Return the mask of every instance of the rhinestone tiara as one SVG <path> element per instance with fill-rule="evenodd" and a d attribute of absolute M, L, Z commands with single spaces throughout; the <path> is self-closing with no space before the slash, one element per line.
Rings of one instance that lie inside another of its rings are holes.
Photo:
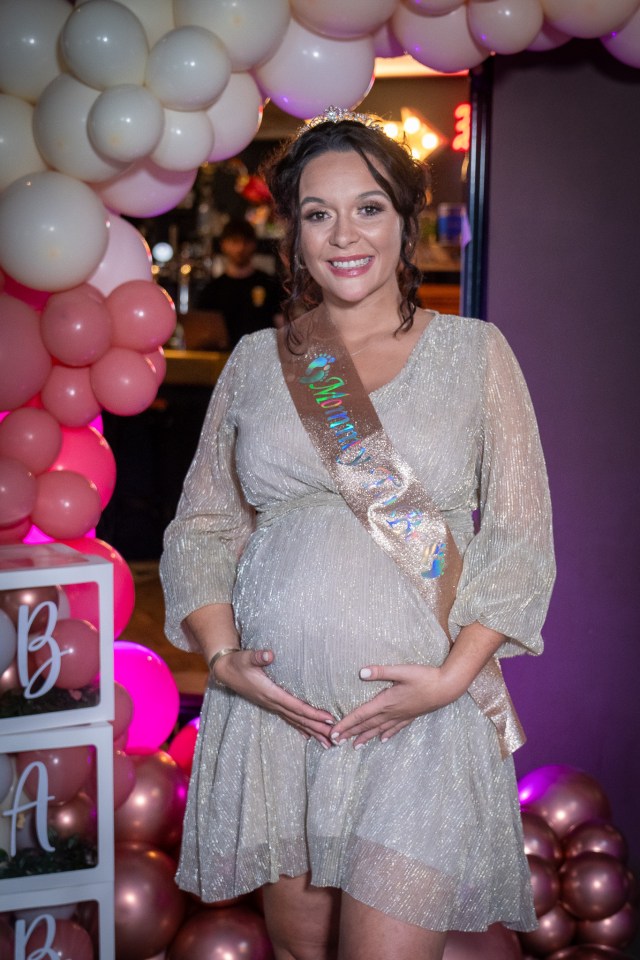
<path fill-rule="evenodd" d="M 373 129 L 383 130 L 383 126 L 379 119 L 368 114 L 360 113 L 334 106 L 328 106 L 324 113 L 305 122 L 298 130 L 296 136 L 298 137 L 308 130 L 323 123 L 328 122 L 337 123 L 343 121 L 352 121 Z"/>

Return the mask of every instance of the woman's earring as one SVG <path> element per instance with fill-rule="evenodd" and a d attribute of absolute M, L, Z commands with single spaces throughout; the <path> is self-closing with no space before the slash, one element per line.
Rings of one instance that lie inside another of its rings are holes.
<path fill-rule="evenodd" d="M 294 255 L 294 270 L 305 270 L 306 266 L 304 262 L 297 252 Z"/>

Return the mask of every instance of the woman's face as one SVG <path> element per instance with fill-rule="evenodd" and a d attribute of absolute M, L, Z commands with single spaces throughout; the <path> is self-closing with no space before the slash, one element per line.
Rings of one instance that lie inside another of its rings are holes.
<path fill-rule="evenodd" d="M 385 191 L 380 187 L 359 155 L 355 151 L 343 152 L 332 151 L 316 156 L 307 163 L 301 175 L 299 196 L 300 236 L 300 251 L 306 267 L 323 292 L 325 302 L 358 303 L 369 298 L 388 295 L 395 305 L 399 296 L 396 272 L 400 256 L 402 229 L 402 221 Z"/>

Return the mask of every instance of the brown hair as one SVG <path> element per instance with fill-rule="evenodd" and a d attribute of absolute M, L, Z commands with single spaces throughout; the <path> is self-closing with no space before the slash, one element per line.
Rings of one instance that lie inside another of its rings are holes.
<path fill-rule="evenodd" d="M 411 259 L 418 234 L 418 218 L 425 205 L 427 184 L 424 167 L 413 158 L 406 147 L 390 139 L 381 128 L 350 120 L 342 120 L 337 122 L 322 122 L 309 127 L 296 137 L 284 143 L 265 164 L 262 172 L 274 199 L 276 216 L 283 222 L 285 232 L 279 248 L 285 271 L 285 289 L 288 295 L 283 304 L 289 346 L 297 341 L 294 326 L 296 316 L 318 305 L 321 300 L 321 290 L 301 263 L 299 256 L 300 221 L 299 206 L 299 183 L 304 168 L 312 158 L 329 151 L 345 152 L 354 151 L 361 157 L 378 185 L 384 190 L 402 221 L 400 260 L 398 278 L 401 300 L 399 330 L 409 329 L 412 325 L 417 303 L 417 292 L 422 276 Z"/>

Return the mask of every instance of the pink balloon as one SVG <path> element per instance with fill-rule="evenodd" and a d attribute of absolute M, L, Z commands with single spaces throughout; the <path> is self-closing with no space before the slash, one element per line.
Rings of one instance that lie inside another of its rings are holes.
<path fill-rule="evenodd" d="M 626 902 L 629 890 L 627 871 L 625 865 L 615 858 L 607 854 L 587 851 L 579 854 L 566 861 L 560 873 L 562 902 L 573 915 L 584 920 L 601 920 L 619 911 Z"/>
<path fill-rule="evenodd" d="M 189 776 L 191 775 L 195 746 L 199 728 L 199 717 L 194 717 L 181 729 L 171 741 L 168 750 L 169 754 L 185 772 Z"/>
<path fill-rule="evenodd" d="M 51 466 L 51 470 L 70 470 L 82 474 L 95 484 L 99 494 L 102 509 L 104 509 L 112 496 L 116 480 L 116 464 L 114 456 L 106 439 L 92 426 L 77 428 L 63 428 L 62 433 L 62 444 L 61 449 L 55 461 Z"/>
<path fill-rule="evenodd" d="M 49 299 L 43 311 L 41 319 L 41 332 L 44 344 L 52 355 L 63 364 L 74 367 L 88 366 L 103 355 L 110 346 L 110 319 L 102 294 L 87 283 L 53 295 Z"/>
<path fill-rule="evenodd" d="M 43 405 L 61 424 L 71 427 L 80 427 L 86 425 L 99 415 L 101 408 L 91 387 L 90 367 L 74 368 L 60 365 L 54 366 L 42 389 L 41 397 Z"/>
<path fill-rule="evenodd" d="M 583 821 L 598 818 L 608 820 L 611 814 L 608 800 L 601 786 L 592 776 L 581 770 L 567 765 L 549 765 L 533 771 L 522 778 L 518 784 L 521 807 L 542 817 L 562 840 L 572 828 Z"/>
<path fill-rule="evenodd" d="M 113 756 L 114 800 L 114 810 L 117 810 L 125 802 L 132 792 L 135 786 L 136 780 L 136 770 L 133 758 L 128 755 L 122 750 L 115 749 Z"/>
<path fill-rule="evenodd" d="M 129 796 L 114 813 L 115 841 L 132 840 L 171 850 L 180 840 L 187 794 L 188 778 L 175 761 L 164 750 L 144 755 L 136 755 L 131 758 L 135 769 L 135 784 Z"/>
<path fill-rule="evenodd" d="M 158 387 L 162 383 L 165 377 L 167 364 L 163 348 L 159 347 L 151 353 L 146 353 L 145 356 L 151 364 L 154 370 Z"/>
<path fill-rule="evenodd" d="M 12 410 L 21 406 L 40 390 L 48 377 L 51 367 L 51 359 L 42 341 L 38 314 L 27 304 L 5 293 L 0 293 L 0 410 Z"/>
<path fill-rule="evenodd" d="M 130 349 L 119 347 L 113 347 L 91 367 L 91 385 L 98 402 L 109 412 L 122 416 L 136 415 L 146 409 L 154 401 L 158 387 L 155 372 L 151 364 L 142 354 Z"/>
<path fill-rule="evenodd" d="M 133 217 L 149 217 L 158 215 L 172 209 L 186 197 L 195 182 L 198 168 L 191 171 L 174 171 L 163 169 L 147 158 L 133 164 L 123 173 L 109 180 L 94 185 L 95 191 L 110 210 Z"/>
<path fill-rule="evenodd" d="M 63 960 L 94 960 L 94 953 L 92 941 L 88 932 L 78 923 L 69 919 L 56 919 L 55 924 L 55 933 L 50 943 L 47 938 L 47 927 L 43 924 L 39 924 L 29 938 L 26 956 L 55 956 Z"/>
<path fill-rule="evenodd" d="M 50 295 L 47 291 L 35 290 L 24 285 L 8 275 L 4 273 L 4 285 L 1 291 L 20 300 L 36 310 L 41 310 Z"/>
<path fill-rule="evenodd" d="M 66 803 L 72 799 L 86 783 L 91 769 L 91 756 L 88 746 L 75 746 L 20 752 L 15 759 L 19 776 L 32 762 L 42 762 L 48 773 L 48 794 L 53 796 L 53 803 Z M 37 794 L 37 778 L 32 771 L 27 778 L 24 785 L 25 792 L 30 799 L 35 799 Z"/>
<path fill-rule="evenodd" d="M 156 653 L 143 645 L 124 640 L 117 640 L 114 646 L 114 678 L 128 690 L 134 705 L 133 717 L 128 729 L 127 752 L 132 753 L 148 753 L 157 750 L 168 738 L 175 727 L 179 710 L 179 692 L 174 678 L 165 661 Z"/>
<path fill-rule="evenodd" d="M 107 298 L 107 307 L 111 316 L 112 330 L 112 342 L 114 346 L 124 347 L 144 353 L 148 353 L 160 347 L 169 340 L 176 327 L 175 309 L 172 299 L 164 288 L 152 281 L 132 280 L 117 287 Z"/>
<path fill-rule="evenodd" d="M 19 460 L 34 474 L 38 474 L 49 468 L 59 453 L 62 443 L 62 435 L 58 422 L 47 410 L 30 407 L 22 407 L 15 410 L 3 419 L 0 425 L 0 456 L 11 457 Z"/>
<path fill-rule="evenodd" d="M 7 918 L 8 915 L 0 915 L 0 960 L 14 960 L 14 934 L 13 929 Z"/>
<path fill-rule="evenodd" d="M 253 960 L 272 960 L 273 954 L 263 918 L 257 913 L 243 906 L 235 906 L 214 910 L 203 910 L 191 916 L 181 928 L 170 946 L 166 960 L 211 960 L 218 957 L 230 960 L 240 960 L 244 957 L 249 957 Z"/>
<path fill-rule="evenodd" d="M 59 838 L 64 840 L 73 837 L 80 837 L 94 844 L 97 839 L 97 813 L 95 801 L 84 792 L 80 792 L 68 802 L 49 807 L 47 820 L 49 828 L 54 830 Z"/>
<path fill-rule="evenodd" d="M 33 522 L 48 535 L 56 539 L 63 539 L 80 537 L 97 524 L 101 513 L 100 497 L 94 483 L 76 472 L 65 470 L 57 470 L 41 474 L 37 479 L 37 498 L 32 513 Z"/>
<path fill-rule="evenodd" d="M 37 482 L 34 476 L 22 462 L 6 457 L 0 457 L 0 526 L 13 526 L 23 520 L 30 515 L 35 505 L 37 492 Z"/>
<path fill-rule="evenodd" d="M 130 620 L 135 604 L 135 587 L 132 573 L 128 565 L 119 552 L 100 538 L 90 538 L 64 539 L 66 544 L 81 553 L 103 557 L 111 562 L 113 567 L 114 605 L 114 635 L 118 637 Z M 98 628 L 97 585 L 90 584 L 65 585 L 64 591 L 68 599 L 72 616 L 87 620 Z"/>
<path fill-rule="evenodd" d="M 0 526 L 0 544 L 5 544 L 18 543 L 22 542 L 32 526 L 30 518 L 26 518 L 16 524 L 5 526 Z"/>
<path fill-rule="evenodd" d="M 145 239 L 134 226 L 114 213 L 109 213 L 109 238 L 105 256 L 95 272 L 87 281 L 106 297 L 119 285 L 131 280 L 152 280 L 151 268 L 152 260 L 151 252 Z"/>
<path fill-rule="evenodd" d="M 100 666 L 100 648 L 98 632 L 94 626 L 85 620 L 64 618 L 57 621 L 52 634 L 62 654 L 58 676 L 55 680 L 55 686 L 62 689 L 77 690 L 89 684 L 98 674 Z M 48 645 L 44 645 L 33 654 L 38 668 L 42 668 L 43 677 L 48 677 L 50 672 L 50 650 Z"/>
<path fill-rule="evenodd" d="M 127 731 L 133 715 L 133 701 L 129 693 L 121 683 L 114 682 L 114 720 L 112 721 L 114 742 L 119 740 Z"/>

